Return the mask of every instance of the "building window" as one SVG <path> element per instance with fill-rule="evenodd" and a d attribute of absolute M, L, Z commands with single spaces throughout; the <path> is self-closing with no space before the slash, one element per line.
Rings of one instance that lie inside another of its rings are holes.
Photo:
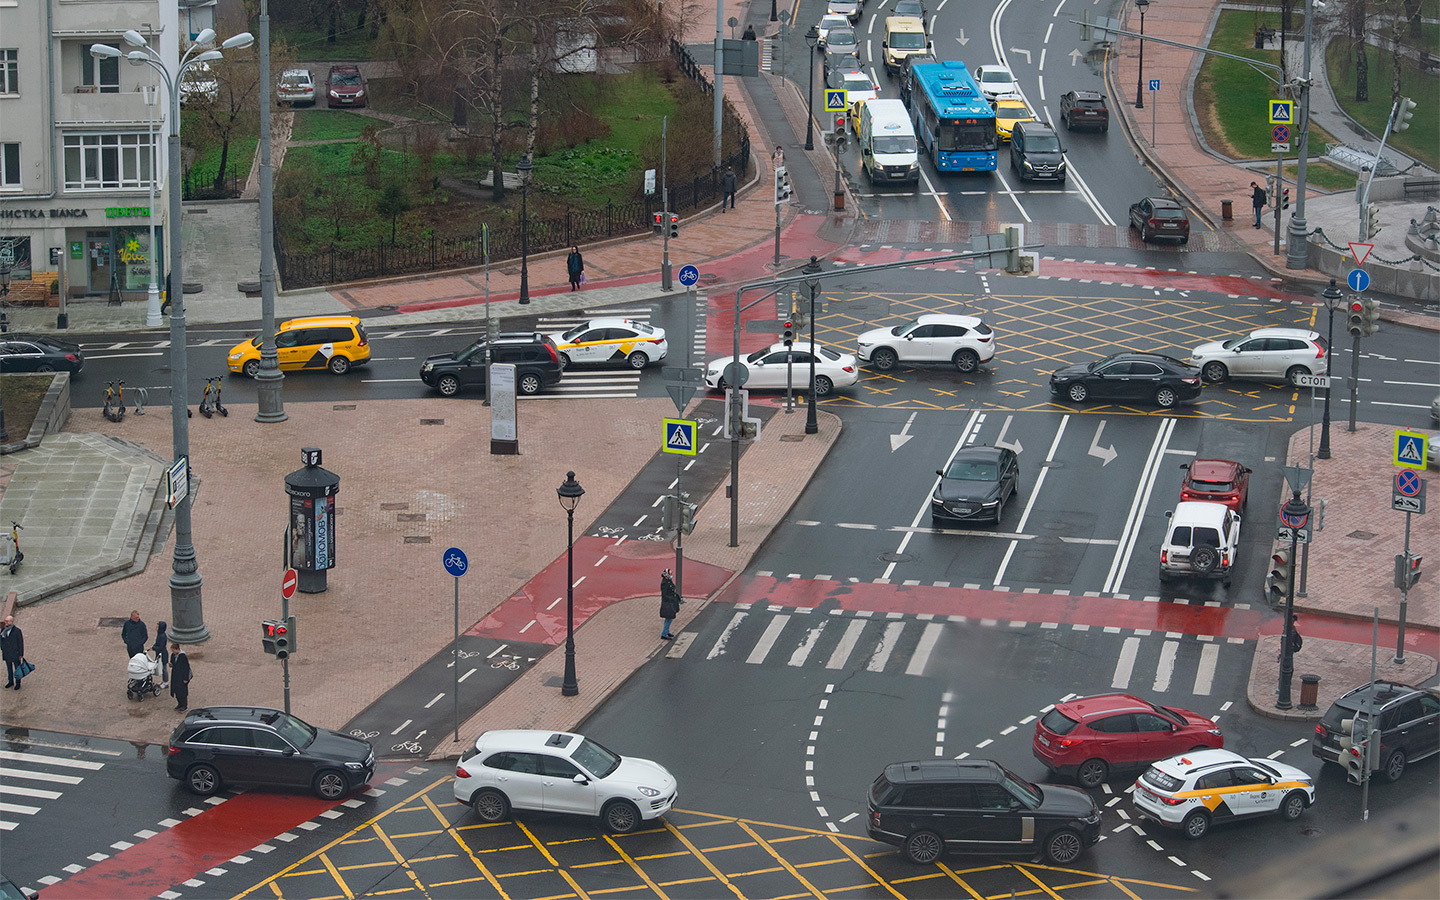
<path fill-rule="evenodd" d="M 79 191 L 136 188 L 148 188 L 151 182 L 153 150 L 149 135 L 143 132 L 108 134 L 68 134 L 64 136 L 64 165 L 66 189 Z"/>
<path fill-rule="evenodd" d="M 17 189 L 21 187 L 20 157 L 20 143 L 5 143 L 0 145 L 0 189 Z"/>
<path fill-rule="evenodd" d="M 0 49 L 0 94 L 19 94 L 18 79 L 18 49 Z"/>
<path fill-rule="evenodd" d="M 98 85 L 100 93 L 119 93 L 119 57 L 93 57 L 90 52 L 91 44 L 83 44 L 81 85 Z"/>

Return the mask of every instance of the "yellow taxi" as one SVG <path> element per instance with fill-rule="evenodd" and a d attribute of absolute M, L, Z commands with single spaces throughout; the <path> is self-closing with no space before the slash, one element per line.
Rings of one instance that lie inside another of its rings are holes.
<path fill-rule="evenodd" d="M 1023 100 L 1016 98 L 1000 98 L 995 102 L 996 124 L 997 133 L 1001 141 L 1007 143 L 1011 141 L 1012 131 L 1017 123 L 1025 121 L 1034 121 L 1034 117 Z"/>
<path fill-rule="evenodd" d="M 336 375 L 346 374 L 353 367 L 367 364 L 371 358 L 368 336 L 359 319 L 353 316 L 317 316 L 289 320 L 281 324 L 275 338 L 278 366 L 282 371 L 327 370 Z M 259 373 L 261 337 L 258 335 L 235 346 L 228 354 L 227 363 L 230 371 L 253 377 Z"/>

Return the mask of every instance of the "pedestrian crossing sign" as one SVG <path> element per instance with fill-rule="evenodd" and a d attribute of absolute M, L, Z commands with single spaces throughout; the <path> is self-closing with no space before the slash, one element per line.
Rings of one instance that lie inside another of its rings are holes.
<path fill-rule="evenodd" d="M 825 112 L 844 112 L 848 110 L 847 89 L 833 89 L 827 88 L 825 91 Z"/>
<path fill-rule="evenodd" d="M 663 420 L 664 437 L 663 452 L 676 454 L 693 456 L 697 454 L 697 423 L 691 420 L 668 418 Z"/>
<path fill-rule="evenodd" d="M 1406 432 L 1397 430 L 1395 434 L 1394 456 L 1393 461 L 1396 466 L 1424 470 L 1426 466 L 1426 444 L 1427 436 L 1423 433 Z"/>
<path fill-rule="evenodd" d="M 1269 104 L 1271 124 L 1281 124 L 1288 125 L 1294 123 L 1293 109 L 1295 101 L 1285 100 L 1270 100 Z"/>

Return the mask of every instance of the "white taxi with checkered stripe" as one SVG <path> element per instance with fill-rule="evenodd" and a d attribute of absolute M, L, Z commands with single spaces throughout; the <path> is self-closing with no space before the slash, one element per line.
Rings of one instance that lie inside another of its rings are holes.
<path fill-rule="evenodd" d="M 1261 815 L 1279 813 L 1289 820 L 1297 819 L 1315 799 L 1315 779 L 1299 768 L 1267 759 L 1248 759 L 1228 750 L 1216 749 L 1195 751 L 1156 762 L 1136 781 L 1132 793 L 1133 809 L 1142 816 L 1166 826 L 1179 829 L 1190 839 L 1202 838 L 1213 824 Z"/>
<path fill-rule="evenodd" d="M 668 351 L 665 330 L 646 323 L 624 318 L 598 318 L 577 325 L 565 331 L 549 334 L 559 350 L 561 365 L 624 363 L 635 369 L 640 369 L 665 357 Z"/>

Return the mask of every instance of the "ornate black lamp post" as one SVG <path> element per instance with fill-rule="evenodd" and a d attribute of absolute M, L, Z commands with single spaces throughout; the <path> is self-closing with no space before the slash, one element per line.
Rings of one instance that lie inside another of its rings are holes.
<path fill-rule="evenodd" d="M 1139 63 L 1137 71 L 1137 83 L 1135 108 L 1144 109 L 1143 94 L 1144 30 L 1144 20 L 1147 9 L 1150 4 L 1150 0 L 1134 0 L 1140 13 L 1140 40 Z"/>
<path fill-rule="evenodd" d="M 573 546 L 574 542 L 573 531 L 574 510 L 585 491 L 575 479 L 575 472 L 569 471 L 565 482 L 556 490 L 560 504 L 567 513 L 567 582 L 566 586 L 567 606 L 567 635 L 565 649 L 565 664 L 562 688 L 562 696 L 575 696 L 579 694 L 575 662 L 573 599 Z"/>
<path fill-rule="evenodd" d="M 815 49 L 818 44 L 819 36 L 818 27 L 812 25 L 804 37 L 811 49 L 810 60 L 810 72 L 807 84 L 807 129 L 805 150 L 814 150 L 813 133 L 813 96 Z"/>
<path fill-rule="evenodd" d="M 810 298 L 809 318 L 810 332 L 809 364 L 810 372 L 810 388 L 808 392 L 807 416 L 805 428 L 805 434 L 817 434 L 818 430 L 815 389 L 815 368 L 816 348 L 815 337 L 816 299 L 820 280 L 813 278 L 807 282 Z M 801 270 L 802 274 L 810 276 L 818 275 L 822 270 L 817 257 L 812 255 L 808 264 Z"/>
<path fill-rule="evenodd" d="M 517 170 L 521 178 L 522 196 L 521 239 L 522 259 L 519 303 L 524 304 L 530 303 L 528 279 L 528 187 L 533 171 L 533 164 L 528 154 L 517 163 Z"/>
<path fill-rule="evenodd" d="M 1336 280 L 1332 278 L 1322 294 L 1325 301 L 1328 313 L 1327 336 L 1327 375 L 1330 374 L 1330 356 L 1332 352 L 1334 311 L 1343 307 L 1344 298 L 1337 285 Z M 1316 455 L 1318 459 L 1331 459 L 1330 436 L 1331 412 L 1331 399 L 1332 387 L 1326 386 L 1321 439 Z"/>

